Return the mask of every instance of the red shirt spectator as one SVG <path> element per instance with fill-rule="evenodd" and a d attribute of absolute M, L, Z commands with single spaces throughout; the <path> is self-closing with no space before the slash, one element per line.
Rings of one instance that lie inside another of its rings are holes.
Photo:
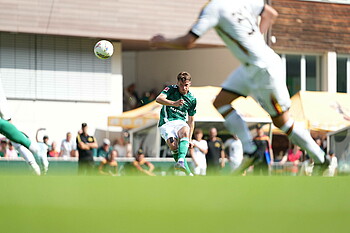
<path fill-rule="evenodd" d="M 297 161 L 298 159 L 299 161 L 302 155 L 302 151 L 297 148 L 297 149 L 293 151 L 293 149 L 289 149 L 288 152 L 288 161 L 293 162 Z"/>
<path fill-rule="evenodd" d="M 59 157 L 59 153 L 60 154 L 56 149 L 56 142 L 53 141 L 51 147 L 51 148 L 48 153 L 48 156 L 51 157 Z"/>

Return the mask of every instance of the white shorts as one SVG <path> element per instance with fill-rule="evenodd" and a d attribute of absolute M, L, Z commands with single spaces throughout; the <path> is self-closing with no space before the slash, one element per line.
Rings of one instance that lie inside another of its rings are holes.
<path fill-rule="evenodd" d="M 282 64 L 275 64 L 265 68 L 261 68 L 253 65 L 245 66 L 241 65 L 238 69 L 231 73 L 222 85 L 222 89 L 244 96 L 250 96 L 256 100 L 270 115 L 272 117 L 278 116 L 289 109 L 291 104 L 289 93 L 283 75 Z"/>
<path fill-rule="evenodd" d="M 171 137 L 178 138 L 178 132 L 181 128 L 186 127 L 190 128 L 189 127 L 187 123 L 181 120 L 173 120 L 175 121 L 170 121 L 164 124 L 160 127 L 159 128 L 161 137 L 166 141 Z"/>
<path fill-rule="evenodd" d="M 194 167 L 194 174 L 197 175 L 201 175 L 205 176 L 206 174 L 207 167 L 206 165 L 204 166 L 200 166 Z"/>

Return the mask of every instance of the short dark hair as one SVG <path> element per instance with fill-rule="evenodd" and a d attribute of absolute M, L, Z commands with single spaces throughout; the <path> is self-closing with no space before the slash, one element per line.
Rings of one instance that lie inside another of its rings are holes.
<path fill-rule="evenodd" d="M 264 126 L 263 125 L 259 123 L 256 125 L 256 129 L 260 129 Z"/>
<path fill-rule="evenodd" d="M 87 123 L 82 123 L 82 128 L 85 128 L 87 125 Z"/>
<path fill-rule="evenodd" d="M 177 80 L 180 81 L 184 82 L 188 80 L 189 81 L 191 81 L 191 76 L 188 72 L 184 71 L 182 72 L 180 72 L 177 76 Z"/>
<path fill-rule="evenodd" d="M 194 132 L 194 134 L 198 134 L 199 133 L 203 134 L 203 130 L 200 128 L 196 128 Z"/>
<path fill-rule="evenodd" d="M 139 155 L 144 153 L 141 147 L 137 152 L 138 156 Z"/>

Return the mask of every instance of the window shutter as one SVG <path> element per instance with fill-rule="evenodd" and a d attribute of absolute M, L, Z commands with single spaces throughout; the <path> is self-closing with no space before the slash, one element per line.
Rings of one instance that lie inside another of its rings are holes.
<path fill-rule="evenodd" d="M 20 34 L 13 34 L 2 32 L 0 34 L 0 73 L 7 98 L 49 100 L 72 101 L 95 102 L 109 102 L 111 97 L 111 60 L 100 60 L 94 56 L 93 47 L 96 41 L 91 39 L 72 37 Z"/>

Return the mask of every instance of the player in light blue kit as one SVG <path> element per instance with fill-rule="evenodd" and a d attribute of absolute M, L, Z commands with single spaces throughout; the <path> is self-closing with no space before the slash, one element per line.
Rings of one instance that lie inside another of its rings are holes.
<path fill-rule="evenodd" d="M 187 72 L 180 72 L 177 77 L 177 84 L 175 85 L 168 86 L 156 97 L 156 102 L 163 105 L 160 114 L 160 118 L 158 126 L 162 137 L 164 139 L 171 150 L 174 158 L 177 163 L 175 164 L 175 168 L 184 172 L 188 175 L 192 175 L 185 158 L 189 148 L 191 145 L 190 140 L 192 136 L 194 128 L 194 116 L 196 112 L 196 99 L 189 90 L 191 83 L 191 75 Z"/>
<path fill-rule="evenodd" d="M 238 171 L 242 171 L 254 163 L 262 151 L 254 142 L 246 124 L 238 113 L 231 107 L 231 102 L 241 96 L 252 96 L 270 115 L 274 124 L 288 135 L 289 139 L 306 151 L 315 160 L 315 168 L 319 167 L 320 173 L 329 166 L 329 160 L 311 137 L 308 131 L 294 123 L 294 120 L 290 117 L 289 110 L 291 103 L 289 94 L 284 80 L 283 65 L 281 59 L 266 43 L 263 35 L 274 22 L 279 14 L 270 6 L 265 4 L 263 0 L 246 0 L 242 1 L 224 0 L 212 0 L 205 5 L 194 25 L 189 32 L 182 36 L 172 39 L 166 38 L 162 35 L 156 35 L 150 41 L 152 48 L 164 47 L 180 49 L 187 49 L 193 47 L 196 40 L 213 27 L 235 57 L 242 63 L 237 70 L 233 71 L 222 85 L 222 89 L 213 104 L 225 119 L 225 124 L 228 130 L 239 137 L 242 143 L 245 157 Z"/>

